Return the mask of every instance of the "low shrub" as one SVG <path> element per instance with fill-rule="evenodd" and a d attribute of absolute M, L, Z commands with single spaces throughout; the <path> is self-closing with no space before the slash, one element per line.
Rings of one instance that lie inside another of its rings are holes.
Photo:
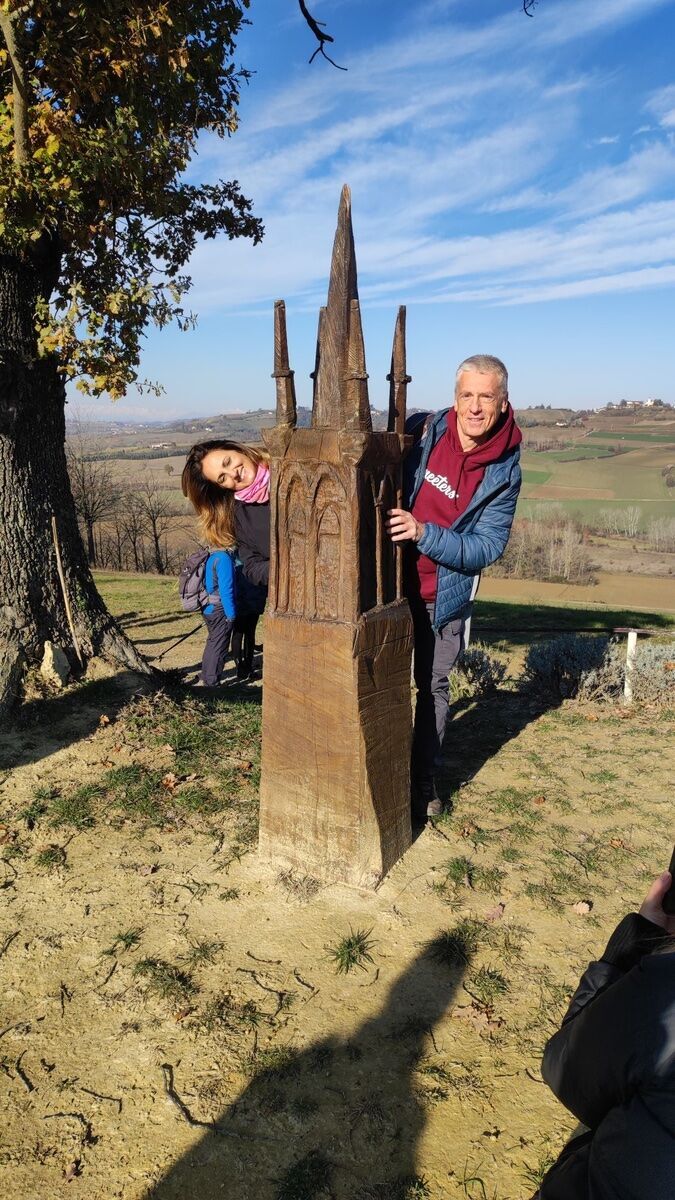
<path fill-rule="evenodd" d="M 526 655 L 524 676 L 527 684 L 560 700 L 577 696 L 584 678 L 601 667 L 604 661 L 609 643 L 608 638 L 568 634 L 563 634 L 553 639 L 532 645 Z"/>
<path fill-rule="evenodd" d="M 643 642 L 638 643 L 634 665 L 631 674 L 631 687 L 633 699 L 638 702 L 664 704 L 668 701 L 675 702 L 675 643 L 668 644 Z M 623 695 L 626 667 L 626 648 L 624 642 L 610 644 L 600 665 L 586 674 L 581 681 L 578 693 L 580 697 L 591 700 L 616 700 Z"/>
<path fill-rule="evenodd" d="M 564 634 L 552 640 L 531 646 L 525 664 L 525 679 L 528 684 L 560 699 L 577 697 L 597 701 L 615 701 L 623 696 L 626 667 L 626 647 L 624 641 L 616 642 L 604 637 Z M 631 681 L 633 699 L 639 702 L 664 704 L 668 701 L 675 701 L 675 643 L 638 643 Z"/>
<path fill-rule="evenodd" d="M 491 655 L 481 645 L 476 645 L 465 650 L 461 655 L 457 664 L 456 670 L 464 679 L 472 694 L 482 695 L 495 691 L 502 683 L 506 674 L 507 666 L 503 662 Z"/>

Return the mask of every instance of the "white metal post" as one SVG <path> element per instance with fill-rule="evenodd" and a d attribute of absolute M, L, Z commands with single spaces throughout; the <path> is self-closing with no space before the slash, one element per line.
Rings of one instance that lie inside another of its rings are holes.
<path fill-rule="evenodd" d="M 624 687 L 624 702 L 628 704 L 632 702 L 632 676 L 635 665 L 637 645 L 637 630 L 628 629 L 627 644 L 626 665 Z"/>

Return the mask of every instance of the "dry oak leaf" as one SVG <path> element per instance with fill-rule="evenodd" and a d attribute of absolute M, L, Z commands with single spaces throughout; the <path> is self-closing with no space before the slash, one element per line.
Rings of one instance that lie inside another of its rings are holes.
<path fill-rule="evenodd" d="M 461 828 L 459 832 L 461 837 L 465 839 L 469 838 L 477 831 L 477 827 L 475 823 L 468 821 Z"/>
<path fill-rule="evenodd" d="M 100 727 L 104 727 L 110 724 L 110 718 L 105 713 L 100 715 L 98 723 Z"/>
<path fill-rule="evenodd" d="M 540 806 L 546 803 L 546 797 L 543 795 L 539 795 L 533 799 L 533 803 L 538 806 Z"/>
<path fill-rule="evenodd" d="M 498 902 L 496 906 L 491 909 L 486 913 L 485 918 L 486 922 L 493 922 L 502 918 L 506 907 L 504 902 Z"/>
<path fill-rule="evenodd" d="M 593 714 L 585 714 L 585 719 L 590 722 L 597 722 L 599 721 L 599 717 L 597 715 Z"/>
<path fill-rule="evenodd" d="M 499 1031 L 504 1025 L 504 1019 L 488 1015 L 483 1009 L 472 1003 L 468 1006 L 460 1006 L 453 1009 L 451 1017 L 455 1019 L 463 1019 L 469 1021 L 480 1035 L 488 1035 Z"/>
<path fill-rule="evenodd" d="M 163 787 L 172 791 L 174 790 L 178 782 L 177 777 L 173 772 L 167 772 L 163 777 L 161 782 Z"/>
<path fill-rule="evenodd" d="M 151 864 L 143 864 L 138 867 L 138 874 L 141 876 L 149 876 L 155 873 L 159 868 L 157 863 L 153 863 Z"/>
<path fill-rule="evenodd" d="M 609 844 L 611 848 L 617 849 L 630 850 L 631 848 L 627 842 L 623 839 L 619 837 L 614 837 L 610 839 Z"/>
<path fill-rule="evenodd" d="M 581 900 L 572 905 L 572 911 L 579 915 L 588 915 L 591 911 L 593 907 L 593 902 L 588 900 Z"/>
<path fill-rule="evenodd" d="M 81 1161 L 78 1159 L 72 1161 L 64 1171 L 64 1176 L 65 1182 L 69 1183 L 76 1178 L 81 1175 Z"/>

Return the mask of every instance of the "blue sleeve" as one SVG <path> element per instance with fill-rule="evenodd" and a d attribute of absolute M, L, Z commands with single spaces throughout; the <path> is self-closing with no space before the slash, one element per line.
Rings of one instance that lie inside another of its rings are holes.
<path fill-rule="evenodd" d="M 496 561 L 504 553 L 510 533 L 521 483 L 521 471 L 517 468 L 507 489 L 496 497 L 492 504 L 488 504 L 471 531 L 463 533 L 431 523 L 426 523 L 423 535 L 416 544 L 418 551 L 440 565 L 469 574 L 475 574 Z"/>
<path fill-rule="evenodd" d="M 225 614 L 229 619 L 233 620 L 236 614 L 235 599 L 235 573 L 234 556 L 227 552 L 220 552 L 214 558 L 215 568 L 220 598 Z"/>

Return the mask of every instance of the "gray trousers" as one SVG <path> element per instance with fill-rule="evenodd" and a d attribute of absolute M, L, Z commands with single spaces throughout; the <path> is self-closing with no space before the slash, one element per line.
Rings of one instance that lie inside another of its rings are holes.
<path fill-rule="evenodd" d="M 201 668 L 201 679 L 206 686 L 217 686 L 229 648 L 233 622 L 226 615 L 222 606 L 217 606 L 212 614 L 202 614 L 207 627 L 207 641 L 204 649 Z"/>
<path fill-rule="evenodd" d="M 456 662 L 463 645 L 464 619 L 460 618 L 449 622 L 438 634 L 432 627 L 434 604 L 412 599 L 411 604 L 414 632 L 414 678 L 417 689 L 411 767 L 412 778 L 419 781 L 432 778 L 440 762 L 449 704 L 449 675 Z"/>

